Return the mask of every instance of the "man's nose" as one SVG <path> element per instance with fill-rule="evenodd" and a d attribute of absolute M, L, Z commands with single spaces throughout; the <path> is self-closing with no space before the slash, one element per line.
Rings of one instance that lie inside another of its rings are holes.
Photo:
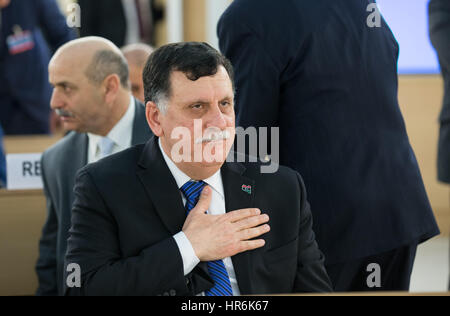
<path fill-rule="evenodd" d="M 51 108 L 55 110 L 56 109 L 62 108 L 64 105 L 64 103 L 62 99 L 56 89 L 53 89 L 52 95 L 51 97 L 50 104 Z"/>
<path fill-rule="evenodd" d="M 225 129 L 227 126 L 227 122 L 226 118 L 224 114 L 220 109 L 220 105 L 213 106 L 207 118 L 206 127 L 208 128 L 213 127 L 217 128 L 221 130 Z"/>

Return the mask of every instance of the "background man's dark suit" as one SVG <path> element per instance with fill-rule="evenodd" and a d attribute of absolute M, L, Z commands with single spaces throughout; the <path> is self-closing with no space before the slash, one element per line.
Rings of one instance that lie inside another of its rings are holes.
<path fill-rule="evenodd" d="M 125 45 L 125 41 L 127 26 L 126 18 L 121 0 L 98 0 L 94 1 L 90 0 L 78 0 L 81 10 L 81 21 L 80 36 L 98 36 L 106 38 L 112 41 L 116 46 L 121 47 Z M 163 17 L 163 11 L 155 5 L 153 0 L 149 0 L 152 11 L 153 25 Z M 154 44 L 154 27 L 152 31 L 151 42 L 147 44 Z M 128 0 L 133 2 L 135 0 Z"/>
<path fill-rule="evenodd" d="M 1 125 L 0 126 L 0 188 L 4 186 L 6 186 L 6 163 L 3 146 L 3 131 Z"/>
<path fill-rule="evenodd" d="M 450 183 L 450 1 L 446 0 L 431 0 L 429 4 L 429 13 L 430 35 L 432 43 L 437 50 L 444 80 L 445 92 L 443 106 L 440 117 L 440 122 L 441 126 L 440 131 L 438 162 L 438 177 L 440 181 Z"/>
<path fill-rule="evenodd" d="M 77 171 L 87 164 L 88 150 L 88 138 L 87 134 L 72 132 L 44 153 L 42 159 L 42 174 L 47 202 L 48 215 L 40 243 L 40 256 L 36 268 L 39 280 L 38 295 L 62 295 L 64 259 L 66 251 L 68 234 L 70 226 L 71 210 L 74 198 L 73 189 Z M 145 108 L 141 103 L 135 102 L 136 109 L 132 137 L 132 145 L 145 143 L 152 135 L 145 118 Z"/>
<path fill-rule="evenodd" d="M 76 263 L 81 266 L 82 280 L 81 288 L 70 288 L 68 294 L 100 295 L 195 295 L 213 286 L 205 263 L 200 263 L 188 276 L 184 276 L 182 259 L 173 235 L 181 231 L 187 215 L 176 182 L 164 160 L 155 137 L 145 145 L 139 145 L 84 168 L 79 172 L 75 187 L 75 199 L 65 264 Z M 312 219 L 303 184 L 298 174 L 282 166 L 277 174 L 261 174 L 258 164 L 225 163 L 221 170 L 224 188 L 226 211 L 254 207 L 259 208 L 270 216 L 271 231 L 263 236 L 266 241 L 264 248 L 242 253 L 232 257 L 241 294 L 262 293 L 283 293 L 309 291 L 330 291 L 329 281 L 323 266 L 323 256 L 317 247 L 311 227 Z M 251 195 L 242 190 L 243 184 L 252 186 Z"/>
<path fill-rule="evenodd" d="M 437 51 L 444 81 L 444 97 L 443 106 L 440 117 L 440 132 L 438 152 L 438 179 L 443 182 L 450 183 L 450 1 L 444 0 L 431 0 L 429 4 L 429 19 L 430 37 L 433 45 Z M 449 291 L 450 289 L 450 281 L 449 283 Z"/>
<path fill-rule="evenodd" d="M 11 1 L 10 5 L 1 11 L 0 44 L 0 123 L 3 127 L 5 134 L 43 134 L 49 132 L 50 100 L 52 90 L 48 82 L 48 72 L 47 68 L 51 53 L 50 49 L 55 50 L 60 46 L 75 37 L 75 33 L 66 25 L 66 20 L 59 10 L 55 0 L 22 0 L 20 1 Z M 24 31 L 31 31 L 35 48 L 12 56 L 7 47 L 7 38 L 13 34 L 13 29 L 16 24 Z"/>
<path fill-rule="evenodd" d="M 397 99 L 397 72 L 398 44 L 383 19 L 380 27 L 371 28 L 367 26 L 369 1 L 356 0 L 270 1 L 235 0 L 221 18 L 218 27 L 221 51 L 231 60 L 235 69 L 237 90 L 236 103 L 237 126 L 249 127 L 280 126 L 280 163 L 298 171 L 304 178 L 314 218 L 314 228 L 319 246 L 325 255 L 327 266 L 367 257 L 426 240 L 438 233 L 413 150 L 410 145 Z"/>

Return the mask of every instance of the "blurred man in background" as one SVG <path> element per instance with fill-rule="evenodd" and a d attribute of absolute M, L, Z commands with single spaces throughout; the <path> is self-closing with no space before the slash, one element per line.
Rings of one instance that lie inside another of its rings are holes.
<path fill-rule="evenodd" d="M 51 103 L 52 108 L 60 115 L 65 130 L 73 131 L 44 153 L 42 159 L 42 175 L 47 202 L 48 216 L 44 227 L 39 249 L 40 253 L 36 268 L 39 280 L 38 295 L 62 295 L 64 261 L 71 218 L 71 210 L 74 198 L 73 191 L 76 172 L 85 165 L 134 145 L 146 142 L 152 134 L 146 122 L 144 106 L 132 97 L 129 87 L 128 68 L 127 63 L 119 48 L 105 38 L 87 37 L 70 42 L 60 48 L 55 54 L 49 64 L 49 80 L 54 88 Z"/>
<path fill-rule="evenodd" d="M 314 228 L 319 246 L 326 256 L 326 267 L 336 291 L 408 290 L 417 245 L 439 233 L 427 196 L 416 159 L 409 142 L 397 98 L 397 69 L 398 45 L 385 21 L 379 15 L 379 26 L 371 27 L 369 5 L 373 1 L 347 0 L 282 1 L 260 0 L 257 5 L 252 0 L 235 0 L 221 18 L 218 28 L 221 49 L 234 65 L 236 73 L 236 105 L 237 125 L 244 127 L 280 127 L 280 164 L 287 165 L 300 172 L 304 177 L 314 219 Z M 375 284 L 367 280 L 377 272 L 378 280 Z"/>
<path fill-rule="evenodd" d="M 163 13 L 153 0 L 78 0 L 81 10 L 81 21 L 80 36 L 100 36 L 111 40 L 116 46 L 121 47 L 126 45 L 140 42 L 155 45 L 154 30 L 154 26 L 156 22 L 162 19 Z"/>
<path fill-rule="evenodd" d="M 74 38 L 75 34 L 66 24 L 65 18 L 61 13 L 55 0 L 26 0 L 18 1 L 0 0 L 1 18 L 0 41 L 0 123 L 3 127 L 5 134 L 44 134 L 49 133 L 50 104 L 51 88 L 48 82 L 47 64 L 50 58 L 50 52 L 48 43 L 53 51 L 66 42 Z"/>
<path fill-rule="evenodd" d="M 450 184 L 450 1 L 446 0 L 431 0 L 429 4 L 429 24 L 431 41 L 438 54 L 439 60 L 444 81 L 444 98 L 442 110 L 440 116 L 440 131 L 438 153 L 438 177 L 439 181 Z M 450 281 L 449 283 L 449 291 L 450 289 Z"/>
<path fill-rule="evenodd" d="M 0 188 L 5 187 L 6 187 L 6 162 L 4 154 L 3 143 L 3 131 L 1 125 L 0 128 Z"/>
<path fill-rule="evenodd" d="M 146 44 L 138 43 L 136 44 L 131 44 L 126 46 L 121 49 L 124 55 L 127 60 L 129 68 L 129 74 L 131 86 L 132 95 L 141 102 L 144 103 L 143 71 L 148 58 L 153 51 L 153 48 Z"/>
<path fill-rule="evenodd" d="M 440 117 L 440 136 L 439 143 L 438 166 L 438 179 L 445 183 L 450 184 L 450 1 L 446 0 L 431 0 L 429 4 L 430 37 L 433 45 L 437 51 L 444 81 L 444 98 L 442 111 Z"/>

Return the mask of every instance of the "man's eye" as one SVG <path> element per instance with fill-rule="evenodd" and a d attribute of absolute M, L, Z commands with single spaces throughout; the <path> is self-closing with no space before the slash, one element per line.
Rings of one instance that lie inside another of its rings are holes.
<path fill-rule="evenodd" d="M 232 104 L 228 101 L 225 101 L 220 104 L 225 107 L 226 106 L 228 106 Z"/>
<path fill-rule="evenodd" d="M 196 105 L 192 105 L 191 108 L 196 109 L 201 109 L 203 107 L 202 104 L 194 104 Z"/>
<path fill-rule="evenodd" d="M 64 92 L 67 93 L 71 92 L 71 88 L 69 86 L 63 85 L 61 87 Z"/>

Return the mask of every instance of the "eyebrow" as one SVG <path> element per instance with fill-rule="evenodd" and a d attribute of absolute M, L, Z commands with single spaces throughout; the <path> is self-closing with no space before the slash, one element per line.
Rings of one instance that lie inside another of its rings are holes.
<path fill-rule="evenodd" d="M 210 102 L 211 101 L 207 100 L 198 99 L 193 101 L 184 102 L 185 105 L 200 104 L 210 104 Z M 234 99 L 234 97 L 228 96 L 223 98 L 218 102 L 229 101 L 233 101 Z"/>
<path fill-rule="evenodd" d="M 76 87 L 75 85 L 71 83 L 66 81 L 61 81 L 63 82 L 58 82 L 54 84 L 50 82 L 50 84 L 54 87 L 63 86 Z"/>

